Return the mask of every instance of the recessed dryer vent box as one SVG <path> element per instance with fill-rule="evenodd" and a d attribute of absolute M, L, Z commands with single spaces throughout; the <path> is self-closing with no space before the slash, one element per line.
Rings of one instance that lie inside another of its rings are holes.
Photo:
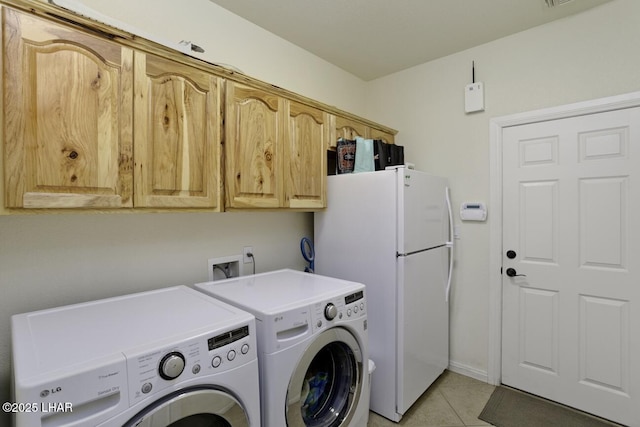
<path fill-rule="evenodd" d="M 208 260 L 208 275 L 209 281 L 219 280 L 243 275 L 243 272 L 241 264 L 242 259 L 242 255 L 236 255 L 226 257 L 212 258 Z"/>

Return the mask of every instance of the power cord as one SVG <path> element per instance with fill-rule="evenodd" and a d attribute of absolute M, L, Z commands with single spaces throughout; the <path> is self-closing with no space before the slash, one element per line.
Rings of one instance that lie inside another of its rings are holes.
<path fill-rule="evenodd" d="M 229 271 L 230 266 L 229 263 L 226 263 L 223 269 L 219 264 L 214 264 L 212 268 L 213 272 L 214 271 L 217 269 L 221 271 L 227 279 L 231 277 L 231 273 Z"/>
<path fill-rule="evenodd" d="M 246 254 L 247 257 L 251 258 L 253 266 L 253 273 L 255 276 L 256 271 L 256 267 L 255 258 L 253 254 L 254 253 L 248 252 Z"/>

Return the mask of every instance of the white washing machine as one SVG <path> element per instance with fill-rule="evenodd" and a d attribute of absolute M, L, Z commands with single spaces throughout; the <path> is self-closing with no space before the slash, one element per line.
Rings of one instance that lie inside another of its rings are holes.
<path fill-rule="evenodd" d="M 270 427 L 297 426 L 331 427 L 366 426 L 369 408 L 368 377 L 368 340 L 365 286 L 361 284 L 292 270 L 281 270 L 272 272 L 194 285 L 197 289 L 256 315 L 257 325 L 258 355 L 261 379 L 262 425 Z"/>
<path fill-rule="evenodd" d="M 259 383 L 255 319 L 253 315 L 184 286 L 164 289 L 12 316 L 12 394 L 17 406 L 15 421 L 17 427 L 90 426 L 143 426 L 147 427 L 210 426 L 260 426 Z"/>

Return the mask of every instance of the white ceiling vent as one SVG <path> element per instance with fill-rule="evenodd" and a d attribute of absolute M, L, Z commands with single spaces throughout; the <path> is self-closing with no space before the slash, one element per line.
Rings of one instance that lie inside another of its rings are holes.
<path fill-rule="evenodd" d="M 545 0 L 546 3 L 548 7 L 554 7 L 562 5 L 570 2 L 574 0 Z"/>

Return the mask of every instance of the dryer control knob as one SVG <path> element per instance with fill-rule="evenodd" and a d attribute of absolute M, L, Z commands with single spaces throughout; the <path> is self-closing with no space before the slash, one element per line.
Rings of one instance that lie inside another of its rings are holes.
<path fill-rule="evenodd" d="M 220 366 L 222 362 L 222 360 L 220 356 L 216 356 L 212 359 L 212 363 L 211 363 L 213 368 L 216 368 Z"/>
<path fill-rule="evenodd" d="M 160 376 L 166 380 L 172 380 L 176 378 L 183 372 L 185 365 L 185 358 L 181 353 L 177 352 L 171 352 L 164 356 L 160 362 L 159 371 Z"/>
<path fill-rule="evenodd" d="M 330 303 L 326 305 L 324 312 L 325 317 L 328 321 L 332 320 L 337 316 L 338 312 L 337 308 L 334 304 Z"/>

